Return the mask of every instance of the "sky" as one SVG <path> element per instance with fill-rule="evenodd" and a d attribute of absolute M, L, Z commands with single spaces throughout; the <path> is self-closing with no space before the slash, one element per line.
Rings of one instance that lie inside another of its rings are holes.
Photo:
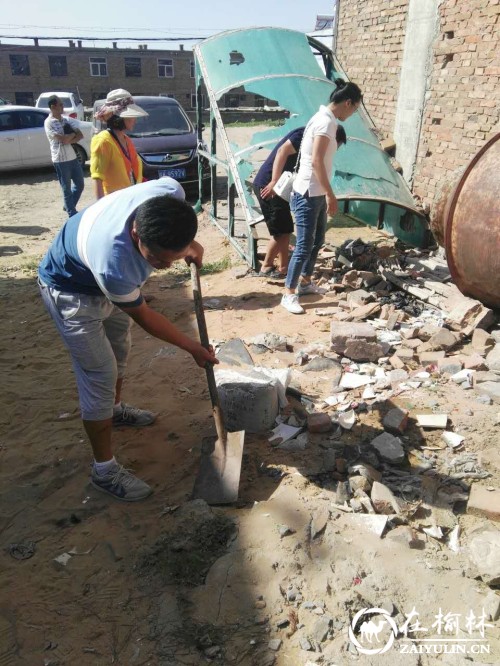
<path fill-rule="evenodd" d="M 334 0 L 317 0 L 311 3 L 304 0 L 175 0 L 90 0 L 59 2 L 52 0 L 20 0 L 19 3 L 3 1 L 0 13 L 0 40 L 2 44 L 33 44 L 33 40 L 22 40 L 23 36 L 82 38 L 89 37 L 110 37 L 109 41 L 84 41 L 82 46 L 93 46 L 112 47 L 111 41 L 118 41 L 118 47 L 135 46 L 139 43 L 146 43 L 152 48 L 177 49 L 181 42 L 187 50 L 191 48 L 201 39 L 226 30 L 260 26 L 272 26 L 292 29 L 324 37 L 329 31 L 315 31 L 316 15 L 332 15 Z M 41 45 L 67 45 L 67 41 L 43 41 Z M 140 38 L 140 42 L 120 41 L 119 37 L 131 37 Z M 147 41 L 155 36 L 166 39 L 159 42 Z M 195 41 L 178 39 L 183 37 L 195 37 Z"/>

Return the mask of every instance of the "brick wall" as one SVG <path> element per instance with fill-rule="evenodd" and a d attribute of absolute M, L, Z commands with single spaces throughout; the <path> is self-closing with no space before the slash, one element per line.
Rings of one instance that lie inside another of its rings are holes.
<path fill-rule="evenodd" d="M 444 183 L 456 179 L 456 170 L 465 166 L 487 139 L 499 131 L 500 95 L 500 0 L 444 0 L 439 7 L 440 21 L 440 32 L 434 44 L 433 69 L 429 87 L 415 174 L 414 191 L 425 203 L 431 206 Z"/>
<path fill-rule="evenodd" d="M 363 92 L 366 107 L 374 123 L 384 136 L 393 135 L 403 49 L 408 0 L 340 0 L 340 17 L 337 44 L 337 55 L 349 78 L 360 86 Z"/>
<path fill-rule="evenodd" d="M 500 93 L 500 0 L 442 0 L 439 6 L 439 24 L 433 48 L 433 63 L 428 88 L 413 184 L 413 191 L 427 207 L 432 207 L 436 197 L 445 182 L 456 179 L 457 170 L 463 168 L 487 139 L 499 131 Z M 408 0 L 341 0 L 337 54 L 350 79 L 359 84 L 363 91 L 367 110 L 384 137 L 393 134 L 403 52 Z"/>

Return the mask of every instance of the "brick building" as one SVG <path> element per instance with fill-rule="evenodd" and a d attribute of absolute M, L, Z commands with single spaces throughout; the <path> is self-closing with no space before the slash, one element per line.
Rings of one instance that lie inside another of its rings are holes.
<path fill-rule="evenodd" d="M 500 91 L 500 0 L 341 0 L 337 44 L 337 55 L 348 76 L 362 87 L 367 108 L 375 124 L 385 136 L 395 136 L 397 144 L 397 157 L 410 146 L 411 163 L 405 176 L 426 206 L 432 206 L 444 182 L 456 179 L 456 171 L 463 167 L 489 138 L 499 131 Z M 422 86 L 421 105 L 413 99 L 411 89 L 419 86 L 418 68 L 422 66 Z M 425 41 L 425 23 L 429 26 L 428 48 L 412 61 L 419 42 Z M 414 104 L 413 128 L 404 127 L 405 115 Z M 417 128 L 417 136 L 410 135 Z"/>
<path fill-rule="evenodd" d="M 116 88 L 125 88 L 135 95 L 164 95 L 173 97 L 189 112 L 196 109 L 194 56 L 191 50 L 164 50 L 148 49 L 146 45 L 132 48 L 113 48 L 90 48 L 82 45 L 82 41 L 69 40 L 69 46 L 41 46 L 35 41 L 35 45 L 22 45 L 0 44 L 0 96 L 18 104 L 33 105 L 41 91 L 70 91 L 79 93 L 85 106 L 91 106 L 96 99 L 106 97 L 107 92 Z M 233 90 L 224 97 L 222 106 L 232 107 L 247 106 L 262 106 L 268 101 L 253 95 L 245 95 L 244 91 Z"/>

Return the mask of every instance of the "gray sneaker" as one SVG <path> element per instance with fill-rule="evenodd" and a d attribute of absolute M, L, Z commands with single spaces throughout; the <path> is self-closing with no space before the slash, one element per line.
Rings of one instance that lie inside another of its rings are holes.
<path fill-rule="evenodd" d="M 151 425 L 156 419 L 156 414 L 149 411 L 133 407 L 121 401 L 121 410 L 113 414 L 112 422 L 113 426 L 124 426 L 141 427 Z"/>
<path fill-rule="evenodd" d="M 324 295 L 327 291 L 327 290 L 317 285 L 312 281 L 308 283 L 299 283 L 297 291 L 298 295 L 302 295 L 319 294 Z"/>
<path fill-rule="evenodd" d="M 152 488 L 134 475 L 128 470 L 122 466 L 117 464 L 106 475 L 98 475 L 93 467 L 92 471 L 90 481 L 93 486 L 99 490 L 111 495 L 118 500 L 130 502 L 139 501 L 145 499 L 153 493 Z"/>

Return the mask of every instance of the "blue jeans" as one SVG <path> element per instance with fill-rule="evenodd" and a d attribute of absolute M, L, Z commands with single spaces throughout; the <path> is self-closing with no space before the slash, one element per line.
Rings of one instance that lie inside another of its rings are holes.
<path fill-rule="evenodd" d="M 54 165 L 59 182 L 63 193 L 65 209 L 70 217 L 77 213 L 76 207 L 84 188 L 84 177 L 82 167 L 76 158 L 73 160 L 62 162 L 55 162 Z"/>
<path fill-rule="evenodd" d="M 327 208 L 325 195 L 310 197 L 293 192 L 290 202 L 291 209 L 294 214 L 296 231 L 296 245 L 290 260 L 285 285 L 288 289 L 296 289 L 301 275 L 306 276 L 312 276 L 319 251 L 325 240 L 327 217 Z"/>

